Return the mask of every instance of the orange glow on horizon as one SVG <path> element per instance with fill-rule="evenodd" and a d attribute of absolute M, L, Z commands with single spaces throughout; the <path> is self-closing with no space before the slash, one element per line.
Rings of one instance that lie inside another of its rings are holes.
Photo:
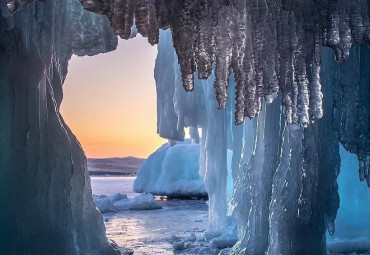
<path fill-rule="evenodd" d="M 61 113 L 66 122 L 81 143 L 87 157 L 95 158 L 132 156 L 146 158 L 166 141 L 156 133 L 156 93 L 154 77 L 154 68 L 157 48 L 150 46 L 146 38 L 139 37 L 126 41 L 120 40 L 116 51 L 91 57 L 79 57 L 73 56 L 69 66 L 69 72 L 64 87 L 64 97 L 61 107 Z"/>

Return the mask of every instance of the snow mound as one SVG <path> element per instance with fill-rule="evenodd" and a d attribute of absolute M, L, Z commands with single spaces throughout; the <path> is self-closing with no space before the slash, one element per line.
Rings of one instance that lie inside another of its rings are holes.
<path fill-rule="evenodd" d="M 190 144 L 190 141 L 187 141 L 178 143 L 172 147 L 167 144 L 162 146 L 152 154 L 149 157 L 141 166 L 137 174 L 137 178 L 134 183 L 134 191 L 139 193 L 144 192 L 148 192 L 157 195 L 163 195 L 175 197 L 200 196 L 207 196 L 203 181 L 199 175 L 199 164 L 200 146 L 197 144 Z"/>
<path fill-rule="evenodd" d="M 161 204 L 154 200 L 153 195 L 148 193 L 140 195 L 132 199 L 128 198 L 127 195 L 116 193 L 110 196 L 94 196 L 96 206 L 102 214 L 103 213 L 114 212 L 128 210 L 151 210 L 162 209 Z"/>

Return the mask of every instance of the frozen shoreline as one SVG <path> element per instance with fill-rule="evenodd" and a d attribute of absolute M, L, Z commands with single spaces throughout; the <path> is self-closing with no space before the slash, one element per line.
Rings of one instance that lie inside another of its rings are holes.
<path fill-rule="evenodd" d="M 208 207 L 205 200 L 158 200 L 164 209 L 149 211 L 125 211 L 103 214 L 105 222 L 107 237 L 115 241 L 120 248 L 123 255 L 130 254 L 126 252 L 131 249 L 137 254 L 143 255 L 166 254 L 204 254 L 211 255 L 219 253 L 219 249 L 211 249 L 209 244 L 203 237 L 208 225 Z M 97 195 L 111 195 L 118 192 L 128 195 L 130 199 L 140 194 L 132 192 L 132 187 L 135 177 L 100 177 L 91 177 L 93 193 Z M 356 240 L 341 240 L 328 238 L 328 255 L 341 255 L 345 254 L 358 255 L 370 255 L 367 249 L 370 249 L 370 238 L 363 238 Z M 179 246 L 183 240 L 186 249 L 174 251 L 173 241 L 179 242 Z M 197 240 L 189 240 L 193 233 Z M 360 253 L 352 253 L 357 250 Z M 227 250 L 223 253 L 227 255 Z"/>
<path fill-rule="evenodd" d="M 163 207 L 161 210 L 149 211 L 127 211 L 116 213 L 105 213 L 103 218 L 108 219 L 105 223 L 107 232 L 107 237 L 115 241 L 119 247 L 123 247 L 133 249 L 135 254 L 173 254 L 172 236 L 176 235 L 183 239 L 193 233 L 199 238 L 206 229 L 208 220 L 207 207 L 205 201 L 200 201 L 196 200 L 192 201 L 179 200 L 171 201 L 160 201 Z"/>

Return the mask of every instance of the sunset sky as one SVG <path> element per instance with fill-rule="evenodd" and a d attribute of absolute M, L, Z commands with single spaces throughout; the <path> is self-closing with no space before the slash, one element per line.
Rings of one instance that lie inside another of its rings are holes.
<path fill-rule="evenodd" d="M 79 57 L 73 56 L 69 66 L 69 72 L 64 87 L 64 97 L 61 107 L 61 112 L 66 122 L 80 141 L 87 156 L 96 158 L 133 156 L 140 157 L 146 157 L 166 141 L 158 136 L 156 132 L 156 92 L 153 72 L 157 50 L 156 46 L 150 46 L 146 39 L 138 35 L 138 38 L 125 41 L 120 39 L 118 49 L 113 52 L 92 57 Z"/>

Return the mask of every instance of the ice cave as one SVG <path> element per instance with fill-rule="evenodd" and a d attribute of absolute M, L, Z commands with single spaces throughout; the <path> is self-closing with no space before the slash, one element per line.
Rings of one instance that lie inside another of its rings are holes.
<path fill-rule="evenodd" d="M 118 36 L 129 40 L 135 31 L 148 38 L 149 43 L 159 48 L 154 72 L 156 81 L 158 135 L 169 140 L 168 145 L 160 148 L 148 164 L 162 164 L 157 173 L 151 173 L 142 168 L 142 178 L 134 185 L 139 191 L 151 175 L 156 175 L 151 192 L 172 192 L 207 193 L 209 198 L 209 224 L 204 236 L 213 245 L 234 244 L 219 254 L 242 255 L 293 255 L 370 254 L 370 0 L 58 0 L 0 0 L 0 198 L 2 205 L 0 212 L 0 255 L 35 255 L 120 254 L 119 247 L 106 237 L 103 219 L 93 200 L 85 156 L 79 143 L 59 112 L 63 96 L 62 86 L 68 72 L 68 62 L 72 55 L 89 56 L 116 50 Z M 175 191 L 165 184 L 179 176 L 162 166 L 183 160 L 189 156 L 194 162 L 178 171 L 194 171 L 186 177 L 194 183 Z M 184 139 L 184 128 L 189 128 L 191 140 Z"/>

